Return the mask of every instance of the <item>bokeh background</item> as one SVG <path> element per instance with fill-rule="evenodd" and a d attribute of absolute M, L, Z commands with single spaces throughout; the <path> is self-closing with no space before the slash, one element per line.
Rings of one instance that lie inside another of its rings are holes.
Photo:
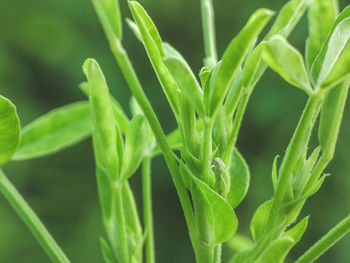
<path fill-rule="evenodd" d="M 11 99 L 17 106 L 23 127 L 37 117 L 56 107 L 85 98 L 77 87 L 84 78 L 80 67 L 87 56 L 96 58 L 104 71 L 112 92 L 124 107 L 128 108 L 130 92 L 110 51 L 106 39 L 89 0 L 34 0 L 30 1 L 16 0 L 0 0 L 0 93 Z M 80 144 L 48 157 L 22 162 L 7 164 L 4 170 L 43 221 L 73 262 L 79 263 L 102 262 L 98 237 L 104 235 L 98 205 L 91 141 L 88 139 Z M 238 146 L 251 168 L 251 185 L 247 197 L 237 210 L 240 224 L 238 232 L 249 235 L 249 223 L 255 209 L 272 195 L 271 168 L 274 156 L 283 154 L 306 101 L 306 96 L 300 91 L 288 85 L 268 69 L 251 99 L 239 138 Z M 332 174 L 319 192 L 307 202 L 301 215 L 311 215 L 309 227 L 300 244 L 291 251 L 290 263 L 330 228 L 349 213 L 350 171 L 350 110 L 348 102 L 334 160 L 326 171 Z M 153 197 L 157 258 L 158 262 L 194 262 L 193 255 L 182 213 L 170 176 L 163 160 L 160 156 L 153 163 Z M 198 73 L 202 65 L 203 49 L 200 18 L 199 0 L 140 0 L 153 18 L 163 38 L 179 49 L 189 62 L 194 71 Z M 0 263 L 11 263 L 50 262 L 40 247 L 5 200 L 0 196 Z M 277 11 L 287 1 L 267 0 L 238 1 L 234 0 L 215 1 L 218 48 L 219 54 L 223 53 L 225 47 L 244 24 L 250 14 L 259 7 L 266 7 Z M 125 38 L 124 43 L 148 95 L 157 112 L 166 131 L 170 131 L 176 126 L 171 113 L 142 47 L 124 23 Z M 332 262 L 343 263 L 350 262 L 350 235 L 339 243 L 317 262 L 321 263 Z M 290 40 L 302 53 L 307 33 L 307 21 L 305 16 L 291 35 Z M 132 186 L 140 204 L 141 182 L 140 177 L 137 173 L 132 179 Z M 124 17 L 130 17 L 125 0 L 120 0 Z M 344 0 L 340 2 L 342 9 L 348 2 Z M 231 251 L 226 248 L 225 255 L 230 255 Z"/>

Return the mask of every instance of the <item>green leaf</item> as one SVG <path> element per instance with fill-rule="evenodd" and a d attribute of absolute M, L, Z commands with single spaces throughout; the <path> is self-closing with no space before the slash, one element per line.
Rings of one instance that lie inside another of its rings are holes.
<path fill-rule="evenodd" d="M 286 39 L 281 36 L 276 35 L 264 44 L 264 48 L 263 57 L 266 63 L 277 73 L 285 80 L 289 83 L 303 90 L 308 94 L 312 94 L 312 89 L 309 82 L 308 77 L 304 63 L 302 55 L 294 47 L 290 45 Z"/>
<path fill-rule="evenodd" d="M 115 180 L 119 173 L 119 164 L 117 149 L 117 138 L 116 125 L 114 117 L 112 105 L 108 88 L 103 74 L 97 62 L 93 59 L 87 59 L 84 63 L 83 70 L 88 80 L 90 92 L 90 96 L 89 100 L 93 126 L 93 134 L 96 162 L 104 168 L 110 179 Z"/>
<path fill-rule="evenodd" d="M 119 5 L 119 1 L 117 0 L 92 0 L 95 10 L 98 15 L 105 32 L 109 40 L 112 41 L 114 37 L 115 38 L 121 39 L 122 37 L 122 26 L 120 10 Z"/>
<path fill-rule="evenodd" d="M 339 131 L 340 126 L 348 91 L 349 87 L 349 80 L 345 81 L 345 82 L 330 90 L 325 99 L 323 103 L 320 120 L 319 127 L 318 136 L 321 148 L 323 152 L 330 153 L 334 152 L 334 150 Z"/>
<path fill-rule="evenodd" d="M 226 198 L 227 201 L 231 206 L 233 208 L 237 207 L 239 203 L 243 200 L 248 190 L 250 179 L 250 175 L 249 168 L 246 162 L 241 154 L 235 149 L 232 154 L 231 161 L 229 168 L 229 172 L 231 177 L 230 185 L 230 189 L 228 194 Z"/>
<path fill-rule="evenodd" d="M 254 250 L 254 248 L 250 248 L 248 249 L 239 251 L 230 259 L 229 263 L 246 263 L 247 261 L 251 256 Z"/>
<path fill-rule="evenodd" d="M 172 74 L 178 85 L 180 89 L 184 94 L 193 107 L 199 115 L 199 116 L 204 117 L 205 113 L 204 114 L 203 96 L 202 91 L 198 82 L 190 67 L 183 57 L 173 48 L 168 44 L 163 45 L 165 53 L 164 61 L 171 74 Z"/>
<path fill-rule="evenodd" d="M 203 67 L 200 72 L 199 75 L 200 80 L 201 82 L 201 86 L 204 87 L 205 87 L 206 83 L 211 71 L 206 67 Z"/>
<path fill-rule="evenodd" d="M 304 218 L 298 223 L 293 227 L 283 234 L 283 237 L 290 237 L 294 242 L 294 244 L 298 243 L 302 237 L 307 227 L 309 220 L 309 216 L 308 216 Z"/>
<path fill-rule="evenodd" d="M 312 64 L 321 49 L 323 44 L 326 39 L 339 11 L 338 2 L 337 0 L 318 0 L 316 1 L 311 1 L 308 13 L 308 18 L 309 36 L 307 40 L 306 47 L 306 65 L 309 72 L 310 72 Z"/>
<path fill-rule="evenodd" d="M 272 204 L 272 200 L 268 200 L 258 207 L 258 208 L 254 214 L 252 219 L 251 221 L 250 228 L 252 235 L 253 239 L 257 242 L 263 237 L 267 223 L 268 223 L 269 216 Z"/>
<path fill-rule="evenodd" d="M 132 120 L 129 125 L 129 126 L 125 135 L 125 147 L 123 157 L 123 164 L 121 168 L 121 180 L 128 179 L 136 170 L 139 166 L 143 158 L 145 153 L 148 140 L 147 128 L 145 119 L 143 115 L 136 115 Z"/>
<path fill-rule="evenodd" d="M 324 43 L 321 50 L 314 61 L 311 68 L 311 74 L 313 81 L 317 86 L 321 86 L 323 82 L 327 77 L 336 63 L 342 51 L 346 45 L 350 35 L 349 19 L 350 13 L 350 7 L 346 7 L 342 12 L 337 18 L 332 27 L 329 33 L 327 38 Z"/>
<path fill-rule="evenodd" d="M 294 244 L 294 240 L 292 238 L 288 237 L 282 237 L 278 239 L 271 242 L 271 243 L 262 254 L 258 260 L 257 259 L 256 263 L 282 263 L 290 250 Z"/>
<path fill-rule="evenodd" d="M 209 224 L 212 231 L 213 236 L 212 245 L 216 245 L 229 240 L 233 236 L 237 229 L 238 223 L 236 216 L 232 208 L 225 199 L 222 198 L 219 194 L 214 191 L 207 185 L 195 176 L 191 175 L 192 179 L 199 189 L 201 191 L 206 207 Z"/>
<path fill-rule="evenodd" d="M 215 79 L 215 84 L 210 90 L 210 101 L 209 116 L 213 116 L 219 106 L 224 100 L 228 90 L 229 89 L 235 75 L 249 51 L 256 38 L 269 20 L 272 16 L 273 12 L 267 9 L 260 9 L 255 12 L 252 15 L 245 26 L 237 36 L 233 39 L 223 55 L 222 62 L 216 78 Z"/>
<path fill-rule="evenodd" d="M 100 244 L 103 257 L 104 261 L 107 263 L 112 263 L 117 262 L 114 259 L 113 253 L 107 242 L 102 238 L 100 238 Z"/>
<path fill-rule="evenodd" d="M 156 28 L 153 22 L 141 5 L 135 1 L 129 1 L 129 6 L 132 14 L 141 34 L 146 51 L 153 67 L 160 82 L 164 92 L 176 116 L 178 113 L 178 103 L 177 99 L 178 87 L 176 82 L 173 78 L 163 61 L 164 51 L 162 45 L 162 41 Z"/>
<path fill-rule="evenodd" d="M 266 37 L 267 40 L 272 36 L 277 34 L 287 38 L 295 27 L 303 15 L 312 0 L 293 0 L 284 5 L 274 23 Z"/>
<path fill-rule="evenodd" d="M 57 152 L 78 142 L 87 137 L 91 131 L 91 124 L 90 111 L 88 102 L 78 102 L 55 109 L 33 121 L 22 130 L 21 142 L 14 156 L 14 160 L 24 160 L 48 155 Z"/>
<path fill-rule="evenodd" d="M 226 245 L 235 251 L 240 251 L 248 249 L 254 246 L 254 242 L 248 237 L 244 235 L 240 234 L 235 234 L 230 240 L 226 242 Z"/>
<path fill-rule="evenodd" d="M 142 43 L 143 42 L 141 34 L 137 25 L 137 24 L 130 19 L 128 18 L 126 18 L 126 21 L 129 27 L 134 34 L 137 39 Z"/>
<path fill-rule="evenodd" d="M 4 97 L 0 95 L 0 147 L 1 151 L 0 152 L 0 166 L 4 165 L 5 163 L 9 161 L 15 152 L 17 148 L 20 141 L 20 122 L 17 114 L 15 105 L 11 101 Z"/>

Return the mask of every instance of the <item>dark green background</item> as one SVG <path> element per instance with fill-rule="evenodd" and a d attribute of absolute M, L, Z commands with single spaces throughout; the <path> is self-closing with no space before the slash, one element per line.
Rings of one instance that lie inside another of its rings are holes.
<path fill-rule="evenodd" d="M 112 92 L 124 106 L 128 107 L 130 93 L 111 52 L 91 4 L 88 0 L 34 0 L 30 1 L 10 0 L 0 0 L 0 93 L 10 98 L 17 106 L 22 126 L 53 108 L 72 102 L 85 99 L 77 86 L 84 78 L 80 67 L 87 56 L 96 58 L 104 71 Z M 43 221 L 73 262 L 81 263 L 102 262 L 99 247 L 98 237 L 103 235 L 97 198 L 93 154 L 90 139 L 52 156 L 35 160 L 8 164 L 4 170 Z M 237 210 L 240 225 L 239 232 L 249 234 L 249 222 L 254 211 L 260 203 L 270 198 L 272 193 L 271 178 L 272 161 L 275 155 L 282 155 L 291 136 L 307 98 L 301 91 L 288 85 L 272 72 L 268 70 L 258 86 L 250 102 L 239 138 L 238 146 L 251 168 L 251 186 L 247 197 Z M 301 243 L 291 251 L 290 263 L 332 226 L 349 213 L 350 171 L 349 141 L 350 129 L 350 111 L 348 102 L 334 160 L 326 171 L 332 174 L 319 192 L 307 202 L 302 214 L 311 215 L 309 227 Z M 153 161 L 153 197 L 157 258 L 158 262 L 194 262 L 193 256 L 182 213 L 170 176 L 161 157 Z M 143 4 L 153 18 L 163 38 L 181 51 L 197 74 L 202 66 L 203 49 L 201 31 L 199 0 L 142 0 Z M 50 262 L 45 254 L 5 200 L 0 197 L 0 263 Z M 266 7 L 277 11 L 287 1 L 257 0 L 240 1 L 222 0 L 215 1 L 218 47 L 219 54 L 223 53 L 225 47 L 244 24 L 250 14 L 259 7 Z M 124 44 L 134 64 L 141 81 L 155 108 L 165 129 L 169 132 L 176 126 L 142 46 L 124 25 L 125 38 Z M 349 235 L 317 262 L 330 262 L 343 263 L 350 262 L 350 239 Z M 307 32 L 305 16 L 289 40 L 303 53 Z M 132 186 L 140 204 L 140 175 L 136 174 L 132 179 Z M 122 15 L 130 17 L 125 0 L 121 0 Z M 229 255 L 230 250 L 226 249 L 225 256 Z M 340 3 L 343 8 L 347 1 Z"/>

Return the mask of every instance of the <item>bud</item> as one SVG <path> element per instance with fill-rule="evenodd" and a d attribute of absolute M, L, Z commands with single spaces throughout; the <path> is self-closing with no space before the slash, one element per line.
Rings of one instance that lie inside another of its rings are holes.
<path fill-rule="evenodd" d="M 224 163 L 219 157 L 213 159 L 212 164 L 212 169 L 216 179 L 214 189 L 221 195 L 222 195 L 225 199 L 230 189 L 230 176 L 226 167 Z"/>

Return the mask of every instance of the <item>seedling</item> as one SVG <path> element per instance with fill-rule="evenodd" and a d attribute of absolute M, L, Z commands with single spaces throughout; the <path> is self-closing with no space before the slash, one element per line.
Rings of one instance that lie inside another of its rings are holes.
<path fill-rule="evenodd" d="M 168 135 L 165 134 L 123 46 L 123 31 L 118 0 L 91 0 L 100 20 L 113 53 L 133 94 L 131 101 L 133 119 L 129 119 L 115 98 L 110 95 L 106 80 L 96 59 L 87 59 L 82 67 L 88 81 L 80 85 L 90 102 L 80 102 L 57 109 L 36 120 L 22 130 L 21 141 L 19 121 L 13 103 L 0 96 L 0 166 L 12 159 L 22 160 L 51 154 L 92 134 L 99 195 L 106 238 L 101 238 L 101 248 L 105 262 L 135 263 L 140 262 L 155 263 L 155 257 L 151 197 L 151 159 L 161 153 L 167 164 L 182 206 L 197 263 L 221 263 L 222 244 L 228 241 L 236 251 L 229 263 L 277 263 L 284 262 L 290 250 L 302 237 L 307 228 L 309 216 L 299 220 L 298 216 L 308 198 L 318 191 L 326 179 L 325 169 L 333 157 L 350 83 L 350 7 L 345 8 L 340 14 L 336 0 L 291 0 L 282 8 L 268 33 L 258 41 L 259 36 L 275 13 L 267 9 L 259 9 L 252 14 L 246 24 L 229 45 L 218 62 L 215 38 L 214 14 L 212 0 L 201 0 L 205 54 L 204 65 L 197 77 L 181 54 L 168 43 L 163 41 L 154 23 L 139 2 L 127 1 L 134 21 L 127 19 L 129 27 L 144 47 L 179 127 Z M 268 66 L 287 82 L 306 93 L 308 101 L 280 164 L 276 156 L 272 166 L 272 181 L 274 193 L 271 199 L 262 203 L 253 215 L 250 226 L 252 238 L 236 234 L 238 226 L 235 210 L 247 193 L 250 175 L 248 166 L 236 146 L 241 124 L 251 94 Z M 1 171 L 0 176 L 0 190 L 19 214 L 54 262 L 69 262 L 42 224 Z M 350 216 L 336 226 L 298 259 L 297 263 L 314 262 L 350 230 Z M 307 9 L 308 10 L 309 36 L 306 43 L 306 58 L 286 40 Z M 128 180 L 142 163 L 143 182 L 143 227 L 140 220 Z M 309 150 L 311 136 L 318 125 L 318 147 Z"/>

